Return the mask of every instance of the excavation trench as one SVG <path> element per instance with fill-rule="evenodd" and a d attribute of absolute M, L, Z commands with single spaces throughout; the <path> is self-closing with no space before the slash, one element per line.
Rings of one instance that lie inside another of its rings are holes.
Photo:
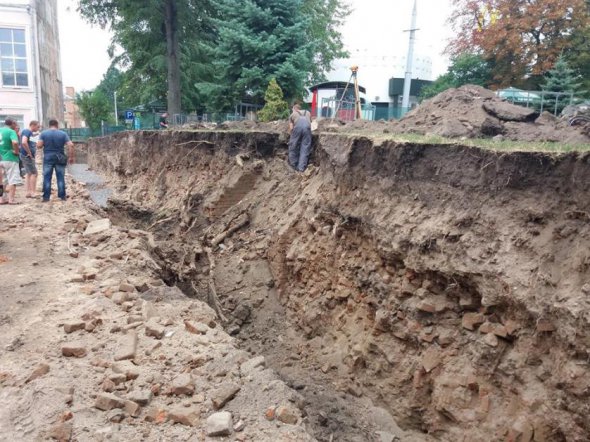
<path fill-rule="evenodd" d="M 309 431 L 320 441 L 423 440 L 583 441 L 589 438 L 590 386 L 588 308 L 590 253 L 588 156 L 575 154 L 499 153 L 459 146 L 414 145 L 331 134 L 316 136 L 313 166 L 306 175 L 293 174 L 285 164 L 285 138 L 279 134 L 260 132 L 142 132 L 96 140 L 89 145 L 89 165 L 105 176 L 114 193 L 107 210 L 114 221 L 153 233 L 152 254 L 166 283 L 180 287 L 186 295 L 206 300 L 224 320 L 225 329 L 241 340 L 243 348 L 262 354 L 288 384 L 302 393 Z"/>

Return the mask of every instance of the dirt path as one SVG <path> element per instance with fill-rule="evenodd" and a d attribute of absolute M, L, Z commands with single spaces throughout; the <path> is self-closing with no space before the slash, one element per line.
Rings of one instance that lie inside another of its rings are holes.
<path fill-rule="evenodd" d="M 151 238 L 149 234 L 107 225 L 91 234 L 86 228 L 102 217 L 81 187 L 70 183 L 71 199 L 66 203 L 43 204 L 37 201 L 25 201 L 20 205 L 0 208 L 0 435 L 1 440 L 30 441 L 53 440 L 68 441 L 169 441 L 236 440 L 240 441 L 313 440 L 306 432 L 304 414 L 296 405 L 302 401 L 300 395 L 285 385 L 272 370 L 267 369 L 265 360 L 237 349 L 234 340 L 220 328 L 214 311 L 202 302 L 188 299 L 176 288 L 166 286 L 158 276 L 159 268 L 148 251 Z"/>

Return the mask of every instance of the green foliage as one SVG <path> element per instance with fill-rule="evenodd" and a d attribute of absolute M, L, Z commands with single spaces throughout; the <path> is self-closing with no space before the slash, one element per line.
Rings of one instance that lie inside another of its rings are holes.
<path fill-rule="evenodd" d="M 286 118 L 288 115 L 288 104 L 283 98 L 283 91 L 274 77 L 269 83 L 268 87 L 265 94 L 265 106 L 258 114 L 259 120 L 263 122 L 273 121 Z"/>
<path fill-rule="evenodd" d="M 572 68 L 571 69 L 562 54 L 557 60 L 553 68 L 547 73 L 545 82 L 542 86 L 543 90 L 549 92 L 562 92 L 568 95 L 563 96 L 548 97 L 553 102 L 550 109 L 556 109 L 559 114 L 571 101 L 571 96 L 568 94 L 575 94 L 579 92 L 581 88 L 581 84 L 578 80 L 577 76 Z"/>
<path fill-rule="evenodd" d="M 114 109 L 105 94 L 101 91 L 96 90 L 94 91 L 84 91 L 76 95 L 76 104 L 79 106 L 80 112 L 88 127 L 94 130 L 101 128 L 101 122 L 112 123 L 114 119 Z"/>
<path fill-rule="evenodd" d="M 273 77 L 280 83 L 287 98 L 299 97 L 303 94 L 304 86 L 312 63 L 314 51 L 308 32 L 310 21 L 302 12 L 302 0 L 219 0 L 218 5 L 221 19 L 215 21 L 218 37 L 212 49 L 213 61 L 216 73 L 214 82 L 198 85 L 208 98 L 209 107 L 216 111 L 232 108 L 236 102 L 245 101 L 257 104 L 262 104 L 266 87 Z"/>
<path fill-rule="evenodd" d="M 543 90 L 551 92 L 569 92 L 574 93 L 580 90 L 580 84 L 577 77 L 563 56 L 560 56 L 557 60 L 554 66 L 547 74 L 545 83 L 543 85 Z"/>
<path fill-rule="evenodd" d="M 485 87 L 489 86 L 493 77 L 491 64 L 478 54 L 470 53 L 464 53 L 453 58 L 447 72 L 438 78 L 430 85 L 421 91 L 421 99 L 426 99 L 434 96 L 450 88 L 454 88 L 469 84 L 473 84 Z"/>
<path fill-rule="evenodd" d="M 302 7 L 303 14 L 309 19 L 308 35 L 313 45 L 314 59 L 309 68 L 310 72 L 310 83 L 316 84 L 326 80 L 325 73 L 331 69 L 332 64 L 335 59 L 348 57 L 348 53 L 344 49 L 341 38 L 340 29 L 346 18 L 351 12 L 350 6 L 341 0 L 304 0 Z"/>
<path fill-rule="evenodd" d="M 178 10 L 178 34 L 180 42 L 180 60 L 182 103 L 185 111 L 219 111 L 233 109 L 237 102 L 262 103 L 267 84 L 274 77 L 282 85 L 286 98 L 302 97 L 304 86 L 324 79 L 324 75 L 335 59 L 344 56 L 339 27 L 349 12 L 345 0 L 184 0 L 175 0 Z M 122 81 L 117 93 L 131 106 L 156 100 L 165 101 L 168 92 L 167 75 L 168 70 L 165 20 L 166 16 L 165 5 L 169 0 L 79 0 L 79 11 L 90 22 L 108 28 L 114 33 L 110 52 L 114 65 L 121 71 Z"/>
<path fill-rule="evenodd" d="M 168 66 L 167 61 L 164 2 L 160 0 L 145 0 L 141 2 L 134 0 L 79 0 L 79 12 L 91 23 L 110 28 L 113 33 L 112 45 L 109 51 L 115 65 L 122 71 L 123 79 L 118 93 L 124 98 L 128 105 L 136 105 L 156 100 L 166 101 L 168 88 L 167 79 Z M 179 26 L 181 81 L 183 107 L 187 110 L 198 110 L 201 106 L 201 99 L 194 86 L 195 83 L 211 77 L 211 69 L 204 42 L 212 40 L 214 34 L 211 19 L 216 13 L 212 0 L 177 0 Z M 116 47 L 121 47 L 124 51 L 118 55 Z"/>

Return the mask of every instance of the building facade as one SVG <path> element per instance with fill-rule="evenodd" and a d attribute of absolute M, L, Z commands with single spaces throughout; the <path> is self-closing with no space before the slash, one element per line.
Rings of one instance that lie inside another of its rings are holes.
<path fill-rule="evenodd" d="M 76 93 L 74 87 L 65 87 L 65 93 L 64 98 L 65 112 L 64 119 L 65 127 L 70 128 L 80 128 L 85 127 L 85 123 L 81 116 L 79 107 L 76 102 Z"/>
<path fill-rule="evenodd" d="M 21 127 L 25 127 L 32 120 L 40 120 L 45 126 L 52 117 L 63 123 L 64 115 L 63 87 L 61 72 L 57 6 L 57 0 L 0 0 L 0 123 L 9 116 L 16 119 Z"/>

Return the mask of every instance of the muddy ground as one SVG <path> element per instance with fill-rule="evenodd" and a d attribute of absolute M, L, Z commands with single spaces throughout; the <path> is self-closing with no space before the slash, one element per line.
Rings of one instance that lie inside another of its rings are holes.
<path fill-rule="evenodd" d="M 226 331 L 237 338 L 241 349 L 264 356 L 280 378 L 300 394 L 306 431 L 320 441 L 440 440 L 583 441 L 590 439 L 589 410 L 590 380 L 588 347 L 590 234 L 589 155 L 583 154 L 500 153 L 458 146 L 399 144 L 331 133 L 315 136 L 313 166 L 301 176 L 286 167 L 284 137 L 276 132 L 147 132 L 118 135 L 89 145 L 89 164 L 106 177 L 115 193 L 107 212 L 117 227 L 149 232 L 154 238 L 149 255 L 160 267 L 159 276 L 189 297 L 209 303 Z"/>

